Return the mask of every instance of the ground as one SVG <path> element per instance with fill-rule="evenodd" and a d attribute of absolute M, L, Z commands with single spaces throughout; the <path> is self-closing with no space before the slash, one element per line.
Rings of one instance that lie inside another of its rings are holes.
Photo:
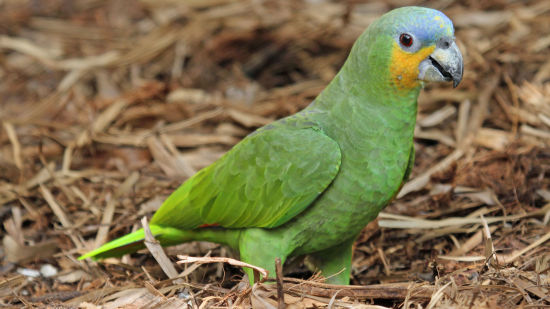
<path fill-rule="evenodd" d="M 376 221 L 367 226 L 355 244 L 351 288 L 325 285 L 320 277 L 305 271 L 303 260 L 285 264 L 284 297 L 288 308 L 346 307 L 367 308 L 540 308 L 550 306 L 550 147 L 550 1 L 485 0 L 481 1 L 259 1 L 247 0 L 169 1 L 124 0 L 120 1 L 9 1 L 0 2 L 0 212 L 2 239 L 0 250 L 0 306 L 21 307 L 137 308 L 142 307 L 276 307 L 279 297 L 273 284 L 256 284 L 252 290 L 241 283 L 241 270 L 226 263 L 171 264 L 185 276 L 177 281 L 167 279 L 158 262 L 146 251 L 101 263 L 75 260 L 80 254 L 140 226 L 141 217 L 149 216 L 182 181 L 217 158 L 255 128 L 302 109 L 322 90 L 341 66 L 355 39 L 375 18 L 395 7 L 414 4 L 440 9 L 454 21 L 458 44 L 465 58 L 464 80 L 456 90 L 449 85 L 431 85 L 421 94 L 415 142 L 417 159 L 410 181 Z M 234 256 L 225 248 L 210 243 L 192 243 L 168 249 L 168 257 L 177 262 L 177 254 L 209 258 Z"/>

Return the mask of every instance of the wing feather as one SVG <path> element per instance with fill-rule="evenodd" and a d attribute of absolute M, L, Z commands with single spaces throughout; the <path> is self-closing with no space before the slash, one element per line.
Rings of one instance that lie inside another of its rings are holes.
<path fill-rule="evenodd" d="M 307 208 L 330 184 L 337 175 L 341 161 L 341 154 L 338 144 L 316 128 L 291 129 L 278 127 L 274 129 L 262 130 L 246 138 L 216 162 L 202 170 L 184 183 L 166 200 L 151 220 L 152 224 L 175 227 L 182 229 L 193 229 L 205 224 L 215 224 L 230 228 L 257 227 L 276 227 L 286 222 Z"/>

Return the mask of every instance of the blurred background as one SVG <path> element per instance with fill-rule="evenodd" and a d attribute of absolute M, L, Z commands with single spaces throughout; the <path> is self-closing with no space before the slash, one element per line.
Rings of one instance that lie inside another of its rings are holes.
<path fill-rule="evenodd" d="M 102 264 L 74 259 L 80 254 L 139 226 L 139 218 L 151 214 L 182 181 L 214 161 L 255 128 L 305 108 L 331 80 L 345 60 L 353 42 L 374 19 L 394 8 L 410 4 L 442 10 L 455 23 L 457 42 L 465 58 L 464 80 L 456 90 L 449 85 L 429 85 L 419 99 L 419 112 L 415 143 L 417 160 L 410 181 L 377 221 L 368 225 L 356 243 L 352 283 L 357 285 L 406 283 L 395 298 L 340 293 L 337 306 L 368 302 L 390 307 L 426 306 L 431 300 L 436 307 L 448 308 L 532 305 L 548 305 L 550 190 L 550 1 L 479 0 L 475 1 L 358 1 L 222 0 L 18 1 L 0 0 L 0 212 L 2 243 L 0 250 L 0 304 L 18 307 L 25 305 L 96 306 L 211 306 L 250 305 L 250 291 L 239 289 L 240 269 L 218 263 L 199 267 L 186 275 L 186 284 L 170 285 L 150 254 L 137 254 Z M 169 249 L 169 254 L 230 256 L 226 249 L 214 244 L 193 243 Z M 327 305 L 333 295 L 297 294 L 289 290 L 286 298 L 300 308 Z M 307 280 L 311 275 L 300 260 L 284 267 L 288 275 Z M 428 288 L 416 298 L 409 295 L 416 284 Z M 253 296 L 272 303 L 273 293 Z M 434 300 L 433 292 L 441 288 L 444 293 Z"/>

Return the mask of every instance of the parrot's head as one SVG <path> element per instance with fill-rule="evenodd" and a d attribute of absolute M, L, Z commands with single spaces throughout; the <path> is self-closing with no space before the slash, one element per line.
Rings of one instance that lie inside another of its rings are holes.
<path fill-rule="evenodd" d="M 433 82 L 452 81 L 454 88 L 461 82 L 463 71 L 463 61 L 461 53 L 455 42 L 453 25 L 450 19 L 439 11 L 433 9 L 420 7 L 404 7 L 388 12 L 370 26 L 354 47 L 361 51 L 356 55 L 364 59 L 358 60 L 362 64 L 366 60 L 365 70 L 370 73 L 376 72 L 378 79 L 395 89 L 403 91 L 422 88 L 424 82 Z"/>

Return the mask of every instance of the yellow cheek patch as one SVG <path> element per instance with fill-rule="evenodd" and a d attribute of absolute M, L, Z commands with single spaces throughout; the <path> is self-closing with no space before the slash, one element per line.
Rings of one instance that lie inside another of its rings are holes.
<path fill-rule="evenodd" d="M 398 89 L 411 89 L 419 86 L 419 80 L 417 79 L 419 72 L 418 68 L 421 61 L 427 58 L 434 50 L 436 46 L 425 47 L 414 53 L 403 51 L 395 41 L 392 49 L 390 73 L 392 81 L 396 85 Z"/>

